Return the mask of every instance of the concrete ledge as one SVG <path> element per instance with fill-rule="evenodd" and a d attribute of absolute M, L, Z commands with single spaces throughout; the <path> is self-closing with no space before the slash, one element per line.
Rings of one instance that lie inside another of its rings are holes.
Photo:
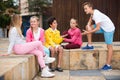
<path fill-rule="evenodd" d="M 107 50 L 106 45 L 102 42 L 94 42 L 93 44 L 95 47 L 95 49 L 91 51 L 89 50 L 84 51 L 80 49 L 72 49 L 68 50 L 64 49 L 63 57 L 62 59 L 62 63 L 61 67 L 64 69 L 69 70 L 83 70 L 98 69 L 102 67 L 105 64 L 107 56 Z M 2 78 L 4 80 L 18 80 L 17 75 L 19 78 L 19 80 L 32 80 L 32 79 L 38 71 L 38 65 L 35 56 L 31 55 L 14 55 L 10 56 L 5 56 L 0 57 L 0 79 Z M 113 45 L 113 50 L 112 64 L 111 64 L 113 69 L 117 69 L 120 70 L 120 42 L 114 42 Z M 0 37 L 0 54 L 3 54 L 7 52 L 8 44 L 8 39 L 1 39 Z M 85 44 L 87 43 L 83 43 L 83 46 L 87 45 Z"/>
<path fill-rule="evenodd" d="M 37 73 L 38 71 L 38 66 L 37 68 L 36 64 L 37 66 L 35 56 L 31 55 L 25 55 L 27 56 L 23 55 L 25 56 L 19 55 L 13 55 L 11 56 L 4 56 L 0 57 L 0 66 L 1 64 L 0 69 L 0 77 L 3 77 L 3 80 L 32 80 Z"/>
<path fill-rule="evenodd" d="M 92 44 L 96 47 L 95 48 L 94 50 L 86 50 L 76 49 L 72 49 L 68 50 L 64 49 L 63 58 L 62 62 L 63 62 L 64 65 L 62 65 L 63 69 L 74 70 L 86 70 L 95 69 L 99 69 L 106 63 L 107 55 L 107 51 L 106 44 L 105 44 L 102 42 L 96 42 Z M 113 45 L 113 53 L 112 62 L 111 64 L 113 69 L 120 69 L 120 42 L 114 42 Z M 83 43 L 83 45 L 84 47 L 86 43 Z"/>
<path fill-rule="evenodd" d="M 69 70 L 70 68 L 70 50 L 64 50 L 62 61 L 62 64 L 61 66 L 64 70 L 65 69 Z"/>
<path fill-rule="evenodd" d="M 98 59 L 99 55 L 98 50 L 88 51 L 83 51 L 79 49 L 73 49 L 75 50 L 70 50 L 70 70 L 74 70 L 81 69 L 82 70 L 83 69 L 87 70 L 92 69 L 98 69 L 99 65 L 99 57 Z"/>

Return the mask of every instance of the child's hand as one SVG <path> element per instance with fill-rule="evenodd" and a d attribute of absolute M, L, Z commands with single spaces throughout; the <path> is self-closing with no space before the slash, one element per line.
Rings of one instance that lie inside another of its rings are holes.
<path fill-rule="evenodd" d="M 69 35 L 67 34 L 60 36 L 63 38 Z"/>
<path fill-rule="evenodd" d="M 89 34 L 89 32 L 85 30 L 82 31 L 85 31 L 81 34 L 84 35 Z"/>

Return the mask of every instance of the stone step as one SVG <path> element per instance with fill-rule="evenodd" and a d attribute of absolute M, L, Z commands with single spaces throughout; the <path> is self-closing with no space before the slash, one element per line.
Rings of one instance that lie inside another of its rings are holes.
<path fill-rule="evenodd" d="M 75 71 L 82 70 L 95 70 L 100 68 L 105 64 L 107 56 L 107 52 L 106 45 L 102 42 L 94 42 L 93 44 L 95 47 L 95 49 L 91 51 L 90 50 L 86 50 L 84 51 L 80 49 L 72 49 L 68 50 L 64 49 L 64 51 L 62 61 L 62 66 L 61 66 L 64 70 L 64 72 L 63 73 L 55 72 L 56 75 L 55 78 L 49 78 L 48 80 L 71 80 L 69 79 L 73 80 L 73 78 L 76 78 L 76 80 L 86 80 L 90 78 L 92 78 L 92 80 L 99 80 L 103 79 L 104 80 L 103 77 L 104 76 L 92 76 L 92 77 L 88 75 L 84 76 L 81 76 L 71 75 L 71 70 L 77 70 Z M 35 56 L 31 55 L 13 55 L 9 56 L 4 56 L 0 57 L 0 80 L 28 80 L 32 80 L 32 78 L 40 80 L 46 80 L 48 79 L 44 78 L 42 78 L 41 79 L 40 74 L 35 78 L 33 77 L 37 74 L 38 70 L 38 67 L 37 62 Z M 113 69 L 115 69 L 120 70 L 120 42 L 114 42 L 113 45 L 113 52 L 112 65 Z M 0 54 L 4 54 L 7 53 L 8 44 L 9 44 L 7 39 L 0 39 Z M 115 78 L 119 80 L 119 76 L 115 77 Z M 105 72 L 104 72 L 101 74 L 109 74 Z M 114 75 L 109 77 L 114 78 Z M 86 43 L 83 43 L 83 45 L 84 47 Z M 18 79 L 17 79 L 17 75 L 20 78 Z M 104 77 L 104 78 L 108 78 L 109 76 Z M 9 64 L 10 66 L 7 65 Z M 19 76 L 18 74 L 19 72 Z M 92 74 L 91 72 L 90 74 Z"/>
<path fill-rule="evenodd" d="M 105 44 L 101 42 L 96 43 L 97 42 L 93 43 L 93 44 L 95 48 L 94 50 L 89 50 L 73 49 L 68 50 L 64 49 L 64 51 L 62 61 L 62 67 L 63 69 L 72 70 L 86 70 L 95 69 L 99 69 L 106 63 L 107 55 L 107 49 Z M 120 69 L 120 62 L 119 64 L 120 60 L 120 42 L 114 42 L 113 45 L 113 53 L 112 62 L 111 64 L 113 69 Z M 84 47 L 86 43 L 83 43 L 83 45 Z"/>
<path fill-rule="evenodd" d="M 62 59 L 62 63 L 61 67 L 66 70 L 84 70 L 97 69 L 101 68 L 105 63 L 106 62 L 107 54 L 107 50 L 106 45 L 102 42 L 93 42 L 93 44 L 95 48 L 95 49 L 91 51 L 89 50 L 74 49 L 70 49 L 68 50 L 64 49 L 63 57 Z M 120 62 L 119 64 L 120 60 L 120 42 L 113 42 L 113 51 L 112 64 L 111 64 L 114 70 L 115 69 L 120 69 Z M 9 43 L 7 38 L 3 39 L 5 38 L 0 38 L 0 54 L 2 53 L 6 53 L 7 51 L 8 45 Z M 84 46 L 88 43 L 84 42 L 82 46 Z"/>
<path fill-rule="evenodd" d="M 19 59 L 21 60 L 17 59 L 12 59 L 8 58 L 10 59 L 4 58 L 0 58 L 0 78 L 2 75 L 3 79 L 4 80 L 15 80 L 19 79 L 20 80 L 25 79 L 29 79 L 28 74 L 26 72 L 28 71 L 26 61 L 25 59 Z"/>
<path fill-rule="evenodd" d="M 38 70 L 39 70 L 36 62 L 37 62 L 35 58 L 35 56 L 31 55 L 13 55 L 9 56 L 1 56 L 0 59 L 0 78 L 3 78 L 3 80 L 32 80 L 34 77 L 38 72 Z"/>

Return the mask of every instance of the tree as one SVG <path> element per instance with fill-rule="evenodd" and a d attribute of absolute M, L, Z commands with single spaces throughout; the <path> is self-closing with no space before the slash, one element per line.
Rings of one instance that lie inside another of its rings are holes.
<path fill-rule="evenodd" d="M 45 13 L 46 13 L 46 9 L 51 6 L 51 4 L 50 0 L 28 0 L 29 6 L 28 8 L 30 12 L 36 12 L 37 16 L 38 15 Z"/>
<path fill-rule="evenodd" d="M 7 14 L 3 14 L 1 15 L 0 16 L 0 24 L 1 28 L 6 28 L 6 25 L 10 25 L 10 16 Z"/>
<path fill-rule="evenodd" d="M 3 32 L 4 33 L 5 33 L 5 30 L 6 26 L 10 25 L 11 16 L 10 18 L 10 16 L 14 13 L 19 13 L 17 9 L 19 7 L 14 5 L 14 1 L 12 0 L 3 0 L 1 1 L 0 2 L 0 28 L 2 28 Z M 6 35 L 4 35 L 4 36 L 5 36 Z"/>

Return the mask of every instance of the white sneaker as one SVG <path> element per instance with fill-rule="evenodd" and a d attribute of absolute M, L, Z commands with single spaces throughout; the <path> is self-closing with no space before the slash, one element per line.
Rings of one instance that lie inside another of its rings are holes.
<path fill-rule="evenodd" d="M 46 65 L 47 70 L 50 71 L 51 71 L 50 68 Z"/>
<path fill-rule="evenodd" d="M 50 78 L 55 76 L 55 74 L 53 74 L 47 70 L 47 67 L 46 67 L 42 70 L 41 77 L 46 78 Z"/>
<path fill-rule="evenodd" d="M 44 58 L 45 64 L 47 64 L 51 63 L 55 61 L 55 58 L 51 57 L 48 57 L 47 54 Z"/>

